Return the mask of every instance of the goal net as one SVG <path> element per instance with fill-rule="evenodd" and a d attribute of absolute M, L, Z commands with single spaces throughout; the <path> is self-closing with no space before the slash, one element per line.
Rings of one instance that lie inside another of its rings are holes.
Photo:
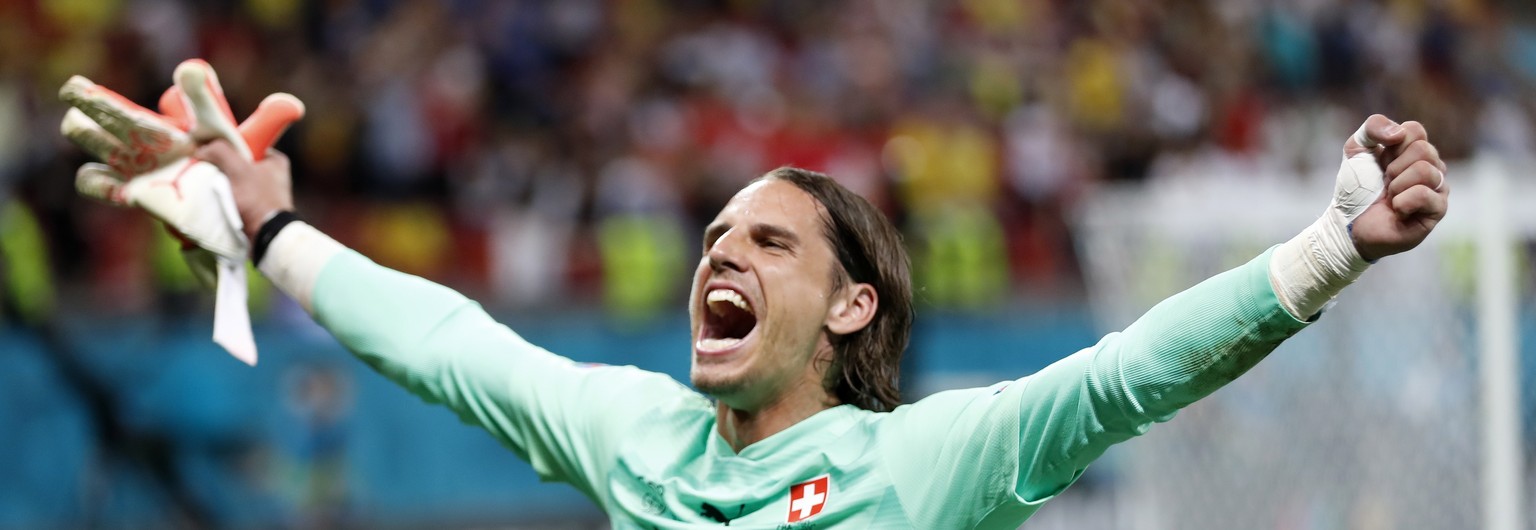
<path fill-rule="evenodd" d="M 1509 282 L 1494 287 L 1519 295 L 1516 302 L 1530 307 L 1529 291 L 1501 277 L 1527 270 L 1525 253 L 1536 206 L 1520 212 L 1519 200 L 1512 200 L 1500 215 L 1516 218 L 1495 236 L 1508 252 L 1496 259 L 1521 263 L 1503 269 L 1489 269 L 1479 217 L 1488 213 L 1484 177 L 1506 165 L 1483 161 L 1452 169 L 1457 177 L 1451 217 L 1415 252 L 1386 258 L 1346 291 L 1319 321 L 1285 343 L 1247 375 L 1122 447 L 1114 483 L 1118 519 L 1136 529 L 1218 530 L 1300 528 L 1398 529 L 1506 528 L 1488 522 L 1488 511 L 1507 510 L 1512 500 L 1520 512 L 1530 512 L 1526 500 L 1492 497 L 1506 507 L 1489 507 L 1489 488 L 1517 492 L 1505 482 L 1489 482 L 1488 466 L 1512 466 L 1516 477 L 1525 476 L 1518 453 L 1524 442 L 1517 426 L 1489 429 L 1488 417 L 1522 416 L 1520 392 L 1486 404 L 1483 357 L 1488 285 L 1479 291 L 1479 281 Z M 1333 175 L 1195 175 L 1095 193 L 1076 214 L 1078 243 L 1095 318 L 1104 331 L 1123 328 L 1159 300 L 1249 259 L 1288 239 L 1319 216 L 1331 193 Z M 1531 197 L 1532 189 L 1494 194 L 1508 197 Z M 1484 460 L 1492 446 L 1504 456 Z M 1506 329 L 1494 333 L 1513 335 L 1513 314 Z M 1488 447 L 1490 432 L 1505 440 Z"/>

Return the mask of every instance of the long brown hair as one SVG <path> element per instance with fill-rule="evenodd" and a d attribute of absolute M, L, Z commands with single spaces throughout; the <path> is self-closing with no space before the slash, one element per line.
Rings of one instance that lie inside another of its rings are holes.
<path fill-rule="evenodd" d="M 900 233 L 884 214 L 862 197 L 842 186 L 825 174 L 793 167 L 780 167 L 761 177 L 789 182 L 814 197 L 828 214 L 823 218 L 824 235 L 836 254 L 841 270 L 834 273 L 834 289 L 840 289 L 847 282 L 871 284 L 878 298 L 876 313 L 866 327 L 845 335 L 832 335 L 835 356 L 825 384 L 842 402 L 877 412 L 892 410 L 901 403 L 899 384 L 900 361 L 909 340 L 913 318 L 910 261 Z"/>

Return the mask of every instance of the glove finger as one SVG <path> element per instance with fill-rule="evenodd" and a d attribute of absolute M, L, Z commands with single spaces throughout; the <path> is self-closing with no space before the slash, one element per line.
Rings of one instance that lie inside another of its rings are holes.
<path fill-rule="evenodd" d="M 122 157 L 126 149 L 122 141 L 107 131 L 83 112 L 76 108 L 71 107 L 66 112 L 60 126 L 60 132 L 73 143 L 97 160 L 113 163 L 115 159 Z"/>
<path fill-rule="evenodd" d="M 117 172 L 108 166 L 97 163 L 88 163 L 77 169 L 76 182 L 77 192 L 84 196 L 110 203 L 119 206 L 130 206 L 125 189 L 125 184 Z"/>
<path fill-rule="evenodd" d="M 157 157 L 165 153 L 181 151 L 177 156 L 183 156 L 192 149 L 186 134 L 160 115 L 142 107 L 113 91 L 100 86 L 81 76 L 72 76 L 59 91 L 61 100 L 80 110 L 104 129 L 125 143 Z"/>
<path fill-rule="evenodd" d="M 228 140 L 248 160 L 252 159 L 251 152 L 237 128 L 216 75 L 208 63 L 199 59 L 183 61 L 176 69 L 174 74 L 176 86 L 185 94 L 192 121 L 191 136 L 200 143 L 219 139 Z"/>
<path fill-rule="evenodd" d="M 185 131 L 190 130 L 192 125 L 184 95 L 179 88 L 173 85 L 163 93 L 158 103 L 160 112 L 175 126 Z"/>
<path fill-rule="evenodd" d="M 255 160 L 260 161 L 292 123 L 302 118 L 305 112 L 304 104 L 296 97 L 286 93 L 275 93 L 266 97 L 255 111 L 239 126 L 239 130 Z"/>
<path fill-rule="evenodd" d="M 199 58 L 187 59 L 182 63 L 206 72 L 206 81 L 217 108 L 224 117 L 225 121 L 229 123 L 235 123 L 235 118 L 215 71 L 207 61 Z"/>

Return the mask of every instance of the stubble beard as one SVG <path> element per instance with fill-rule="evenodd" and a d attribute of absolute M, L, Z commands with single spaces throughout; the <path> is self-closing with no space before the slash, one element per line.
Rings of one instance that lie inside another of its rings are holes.
<path fill-rule="evenodd" d="M 749 374 L 744 372 L 728 373 L 721 373 L 720 367 L 713 367 L 701 368 L 696 366 L 692 369 L 690 378 L 693 385 L 697 390 L 718 400 L 722 398 L 728 399 L 743 391 L 749 378 Z"/>

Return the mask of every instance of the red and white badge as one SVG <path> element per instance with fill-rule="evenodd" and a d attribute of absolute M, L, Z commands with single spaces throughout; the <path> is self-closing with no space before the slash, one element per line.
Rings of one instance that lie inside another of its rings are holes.
<path fill-rule="evenodd" d="M 815 479 L 790 486 L 790 502 L 787 522 L 794 523 L 813 517 L 821 512 L 829 499 L 829 475 L 824 475 Z"/>

